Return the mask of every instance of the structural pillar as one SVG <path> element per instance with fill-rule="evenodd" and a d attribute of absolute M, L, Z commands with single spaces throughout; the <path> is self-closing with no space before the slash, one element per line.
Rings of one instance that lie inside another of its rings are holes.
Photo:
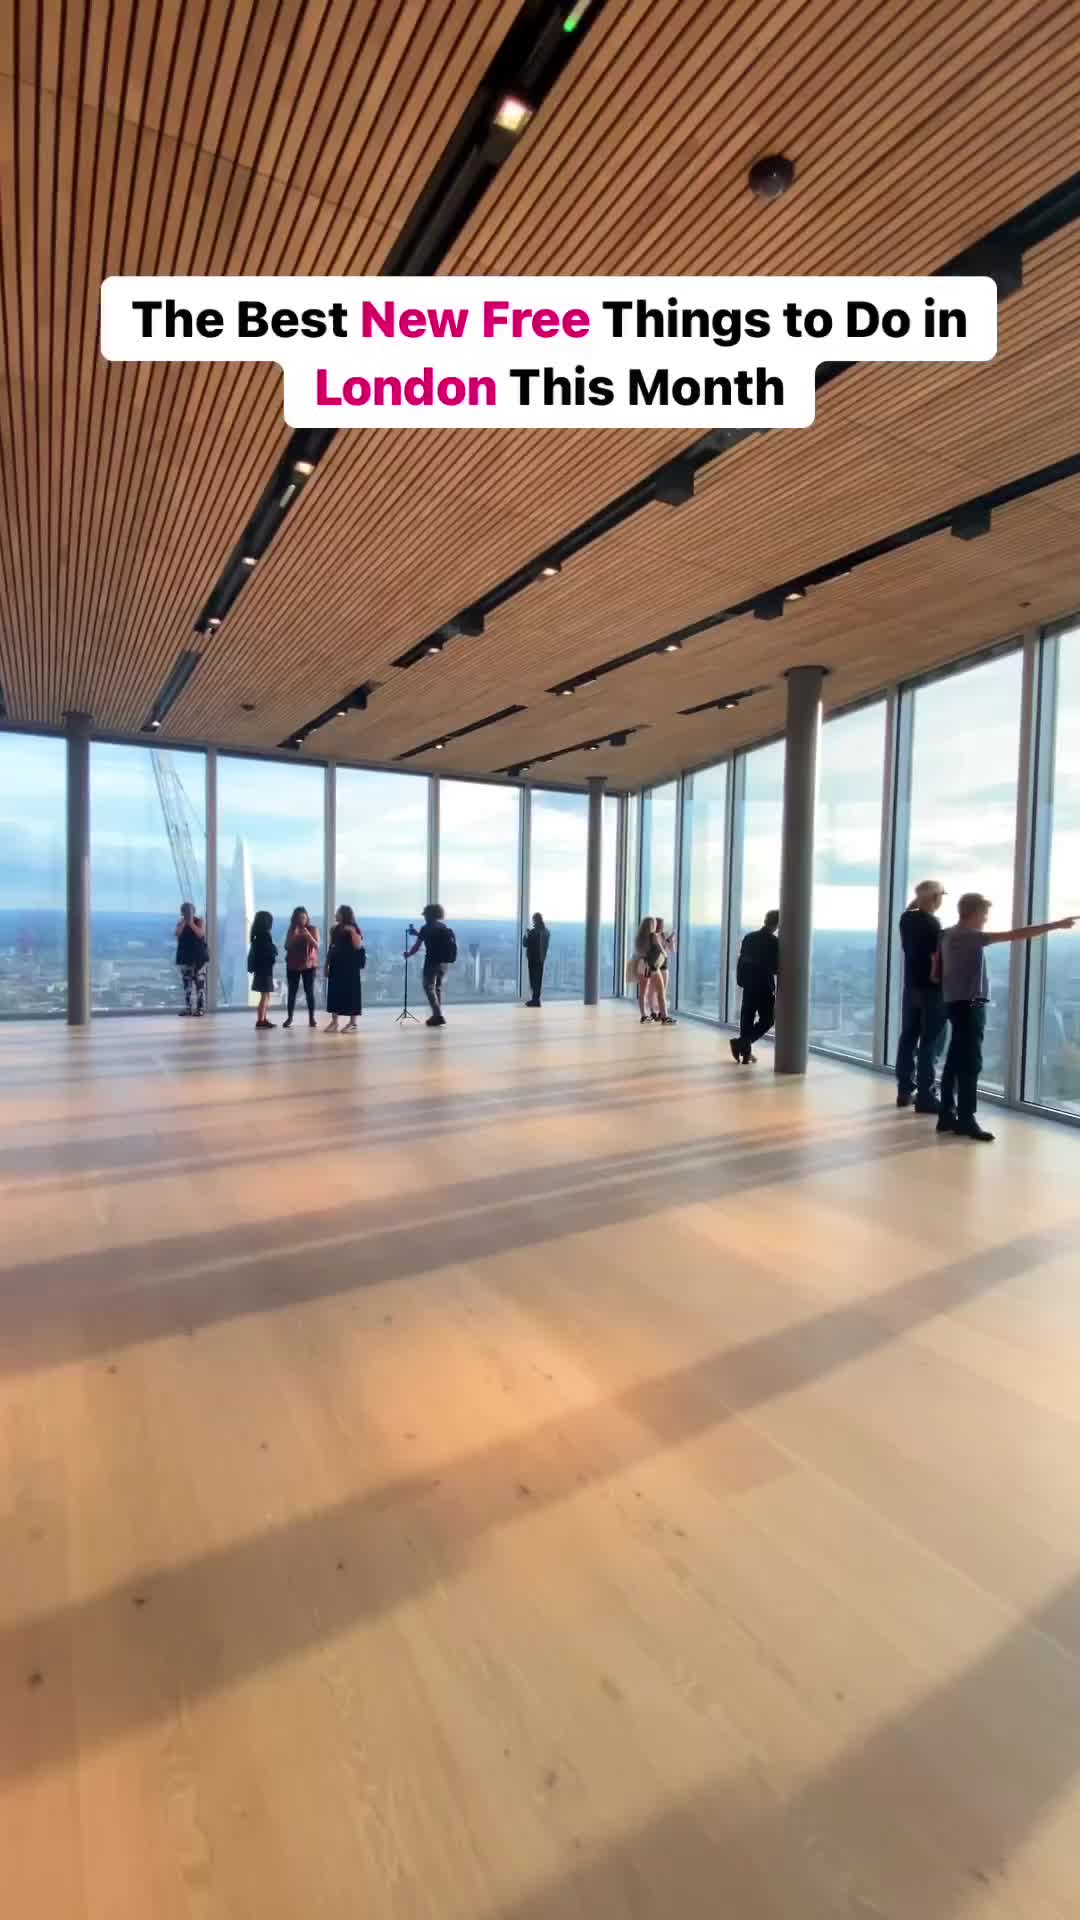
<path fill-rule="evenodd" d="M 599 1000 L 600 943 L 602 900 L 602 863 L 603 797 L 607 776 L 596 776 L 588 779 L 589 800 L 586 887 L 585 961 L 584 1004 L 595 1007 Z"/>
<path fill-rule="evenodd" d="M 810 1001 L 814 835 L 818 745 L 821 720 L 821 689 L 827 669 L 809 665 L 790 668 L 787 674 L 787 708 L 780 893 L 780 969 L 774 1061 L 776 1073 L 803 1074 L 807 1069 Z"/>
<path fill-rule="evenodd" d="M 70 1026 L 87 1026 L 91 1016 L 90 874 L 90 716 L 80 711 L 65 715 L 67 752 L 67 933 L 67 1019 Z"/>

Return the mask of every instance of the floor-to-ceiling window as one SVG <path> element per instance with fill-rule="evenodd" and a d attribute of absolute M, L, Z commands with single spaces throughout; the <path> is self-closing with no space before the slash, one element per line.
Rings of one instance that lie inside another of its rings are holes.
<path fill-rule="evenodd" d="M 640 916 L 641 798 L 639 794 L 631 794 L 627 801 L 626 830 L 626 876 L 624 900 L 623 979 L 617 983 L 620 993 L 634 995 L 634 983 L 626 977 L 633 962 L 635 942 Z"/>
<path fill-rule="evenodd" d="M 368 960 L 363 983 L 365 1005 L 401 1005 L 403 996 L 407 925 L 418 924 L 428 890 L 428 847 L 429 781 L 423 776 L 340 767 L 336 771 L 336 903 L 352 904 L 364 934 Z M 419 997 L 418 962 L 410 976 L 414 999 Z"/>
<path fill-rule="evenodd" d="M 204 755 L 196 752 L 92 742 L 90 753 L 92 1010 L 96 1012 L 180 1009 L 184 999 L 176 963 L 176 927 L 180 902 L 190 900 L 199 916 L 206 914 L 206 771 Z"/>
<path fill-rule="evenodd" d="M 535 789 L 530 796 L 531 841 L 529 866 L 530 898 L 526 905 L 526 920 L 537 910 L 542 914 L 551 935 L 544 981 L 545 998 L 582 999 L 584 988 L 586 878 L 589 800 L 584 794 L 549 792 Z"/>
<path fill-rule="evenodd" d="M 675 925 L 675 851 L 677 800 L 677 783 L 671 783 L 645 791 L 642 800 L 641 910 L 643 915 L 663 917 L 668 929 Z"/>
<path fill-rule="evenodd" d="M 506 1001 L 518 998 L 522 930 L 518 897 L 520 796 L 516 789 L 448 779 L 440 781 L 439 896 L 457 938 L 459 959 L 449 975 L 447 1000 Z"/>
<path fill-rule="evenodd" d="M 762 925 L 766 912 L 779 908 L 784 768 L 784 744 L 780 740 L 749 752 L 743 757 L 745 782 L 741 858 L 741 891 L 738 910 L 738 937 Z M 733 1004 L 737 1004 L 733 965 L 731 985 Z"/>
<path fill-rule="evenodd" d="M 7 733 L 0 735 L 0 1016 L 66 1016 L 66 747 L 62 739 Z"/>
<path fill-rule="evenodd" d="M 941 918 L 944 926 L 954 920 L 958 896 L 977 890 L 993 901 L 989 929 L 1004 929 L 1011 923 L 1018 782 L 1022 656 L 1019 649 L 917 688 L 907 697 L 913 701 L 911 786 L 907 856 L 898 848 L 898 872 L 905 875 L 906 899 L 920 879 L 939 879 L 947 890 Z M 997 1091 L 1004 1087 L 1007 1052 L 1009 945 L 987 949 L 992 996 L 984 1050 L 984 1084 Z"/>
<path fill-rule="evenodd" d="M 600 975 L 599 988 L 601 997 L 610 997 L 616 989 L 614 970 L 616 947 L 619 799 L 612 794 L 603 797 L 602 820 L 601 924 L 600 933 Z"/>
<path fill-rule="evenodd" d="M 1030 1048 L 1026 1092 L 1039 1102 L 1080 1116 L 1080 930 L 1056 932 L 1032 950 L 1032 978 L 1037 996 L 1034 1043 Z M 1080 912 L 1080 625 L 1079 621 L 1057 636 L 1057 700 L 1053 734 L 1049 819 L 1048 876 L 1045 906 L 1046 918 L 1061 918 Z M 1043 902 L 1036 908 L 1041 918 Z"/>
<path fill-rule="evenodd" d="M 324 889 L 325 779 L 322 767 L 219 755 L 218 761 L 217 952 L 220 1003 L 230 1008 L 251 1003 L 247 958 L 252 913 L 265 909 L 273 914 L 273 938 L 280 950 L 275 975 L 278 1001 L 285 998 L 284 940 L 293 908 L 305 905 L 313 922 L 321 927 Z M 322 928 L 324 954 L 327 930 Z"/>
<path fill-rule="evenodd" d="M 828 721 L 821 731 L 815 827 L 815 855 L 811 981 L 810 1038 L 812 1043 L 869 1058 L 873 1053 L 883 764 L 885 745 L 885 705 L 883 701 Z"/>
<path fill-rule="evenodd" d="M 679 918 L 679 1006 L 718 1020 L 721 1016 L 723 967 L 728 765 L 722 764 L 689 776 L 684 783 L 682 877 L 683 898 Z"/>

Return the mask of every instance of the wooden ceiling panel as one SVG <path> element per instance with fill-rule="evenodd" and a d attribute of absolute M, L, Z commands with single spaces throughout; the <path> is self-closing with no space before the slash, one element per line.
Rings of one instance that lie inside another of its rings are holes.
<path fill-rule="evenodd" d="M 215 639 L 167 726 L 172 736 L 267 748 L 365 678 L 383 683 L 370 709 L 318 735 L 313 749 L 381 760 L 517 700 L 529 711 L 432 759 L 447 770 L 487 770 L 570 738 L 648 718 L 648 730 L 607 759 L 634 780 L 694 759 L 721 719 L 674 719 L 715 674 L 742 684 L 754 659 L 829 634 L 830 698 L 881 683 L 883 646 L 941 658 L 999 633 L 1012 599 L 1055 613 L 1074 596 L 1075 499 L 1066 487 L 996 517 L 989 541 L 935 541 L 836 584 L 773 628 L 746 620 L 562 702 L 546 686 L 1080 447 L 1080 228 L 1071 228 L 1027 258 L 1025 290 L 1001 310 L 1001 353 L 990 367 L 862 367 L 825 391 L 814 430 L 757 436 L 703 472 L 690 506 L 648 509 L 490 618 L 486 634 L 402 674 L 391 660 L 696 437 L 685 432 L 344 432 Z M 15 718 L 47 722 L 87 705 L 103 728 L 137 729 L 284 446 L 279 375 L 272 367 L 109 367 L 97 357 L 97 284 L 107 272 L 376 272 L 517 8 L 517 0 L 190 0 L 116 0 L 107 8 L 25 2 L 0 12 L 0 635 L 0 680 Z M 493 272 L 917 272 L 931 269 L 1067 176 L 1074 164 L 1080 57 L 1073 4 L 873 0 L 753 0 L 724 10 L 707 0 L 611 0 L 459 240 L 447 268 Z M 748 163 L 772 148 L 796 159 L 795 190 L 767 208 L 745 190 Z M 1035 515 L 1038 587 L 1017 592 L 1032 566 L 1001 530 Z M 771 723 L 773 693 L 722 719 L 723 730 Z M 561 779 L 594 772 L 597 755 L 554 765 Z M 917 628 L 896 593 L 917 595 Z"/>

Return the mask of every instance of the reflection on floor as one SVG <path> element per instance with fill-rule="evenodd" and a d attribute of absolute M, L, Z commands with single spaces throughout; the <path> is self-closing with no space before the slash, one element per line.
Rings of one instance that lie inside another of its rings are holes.
<path fill-rule="evenodd" d="M 253 1032 L 245 1018 L 100 1024 L 89 1033 L 1 1029 L 3 1214 L 0 1415 L 4 1452 L 0 1847 L 12 1920 L 946 1920 L 1062 1920 L 1076 1913 L 1080 1755 L 1079 1136 L 1040 1122 L 1002 1117 L 993 1149 L 939 1139 L 873 1076 L 816 1062 L 805 1084 L 732 1067 L 723 1038 L 699 1026 L 643 1030 L 626 1009 L 460 1010 L 443 1034 L 366 1018 L 359 1037 Z"/>

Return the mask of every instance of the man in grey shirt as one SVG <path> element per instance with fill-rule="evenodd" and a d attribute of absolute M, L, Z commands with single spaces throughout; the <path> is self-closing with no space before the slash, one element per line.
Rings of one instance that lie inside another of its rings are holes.
<path fill-rule="evenodd" d="M 938 1132 L 952 1132 L 977 1141 L 991 1141 L 994 1136 L 979 1125 L 977 1118 L 977 1087 L 983 1063 L 983 1044 L 990 987 L 985 951 L 988 945 L 1026 941 L 1055 930 L 1068 930 L 1075 924 L 1071 918 L 994 933 L 984 931 L 992 902 L 976 892 L 961 895 L 957 903 L 958 923 L 943 934 L 938 962 L 944 1002 L 952 1034 L 942 1078 Z"/>

